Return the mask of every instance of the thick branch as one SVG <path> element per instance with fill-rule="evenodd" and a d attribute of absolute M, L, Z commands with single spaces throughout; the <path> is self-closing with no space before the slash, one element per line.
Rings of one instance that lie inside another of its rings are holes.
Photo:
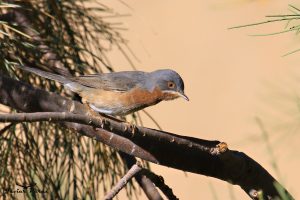
<path fill-rule="evenodd" d="M 265 169 L 252 159 L 242 152 L 228 150 L 224 144 L 217 141 L 210 141 L 187 137 L 174 134 L 141 127 L 135 129 L 125 130 L 124 124 L 108 119 L 101 122 L 100 118 L 86 116 L 86 120 L 74 114 L 71 118 L 78 123 L 63 123 L 68 127 L 75 129 L 83 134 L 96 139 L 112 147 L 129 154 L 146 160 L 170 167 L 217 178 L 238 185 L 253 199 L 257 199 L 253 192 L 263 190 L 265 197 L 270 199 L 280 196 L 274 185 L 277 182 Z M 40 111 L 51 112 L 72 112 L 75 114 L 84 114 L 88 113 L 87 108 L 81 104 L 67 99 L 58 95 L 34 88 L 28 85 L 0 75 L 0 102 L 23 112 L 36 112 Z M 99 128 L 96 130 L 91 127 L 91 123 L 94 125 L 102 125 L 103 129 Z M 86 121 L 90 125 L 80 125 L 78 122 Z"/>
<path fill-rule="evenodd" d="M 24 113 L 4 114 L 0 114 L 0 122 L 35 122 L 40 121 L 63 122 L 72 122 L 92 126 L 96 128 L 99 128 L 116 133 L 127 138 L 141 138 L 145 137 L 149 139 L 154 140 L 158 139 L 163 142 L 169 143 L 173 143 L 187 148 L 194 149 L 213 155 L 217 155 L 227 150 L 225 143 L 221 143 L 216 146 L 212 145 L 206 145 L 209 144 L 207 141 L 200 140 L 196 142 L 183 138 L 179 137 L 174 134 L 164 132 L 146 128 L 140 127 L 134 127 L 130 126 L 126 123 L 121 123 L 105 117 L 99 116 L 78 114 L 63 112 L 38 112 L 34 113 Z M 116 134 L 111 134 L 111 140 L 115 135 Z M 135 151 L 134 146 L 131 152 Z"/>

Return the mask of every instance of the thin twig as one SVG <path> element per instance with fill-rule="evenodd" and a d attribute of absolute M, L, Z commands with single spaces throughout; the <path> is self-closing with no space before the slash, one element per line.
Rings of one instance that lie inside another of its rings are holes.
<path fill-rule="evenodd" d="M 105 196 L 104 199 L 106 200 L 110 200 L 114 198 L 120 191 L 120 190 L 126 186 L 127 182 L 131 180 L 136 174 L 142 170 L 141 164 L 138 161 L 136 164 L 131 167 L 131 168 L 120 180 Z"/>
<path fill-rule="evenodd" d="M 155 117 L 151 117 L 153 116 L 149 114 L 146 110 L 142 110 L 142 113 L 143 111 L 146 115 L 147 116 L 149 117 L 152 122 L 156 125 L 159 130 L 162 130 L 162 128 L 159 124 L 154 118 Z"/>
<path fill-rule="evenodd" d="M 157 175 L 149 170 L 144 168 L 143 169 L 141 165 L 138 161 L 137 163 L 133 165 L 130 169 L 118 183 L 108 192 L 104 198 L 105 200 L 109 200 L 113 198 L 118 194 L 121 189 L 125 187 L 128 182 L 129 181 L 135 176 L 140 175 L 138 174 L 143 175 L 150 179 L 155 185 L 157 187 L 162 191 L 169 200 L 178 200 L 178 199 L 174 194 L 171 188 L 167 185 L 166 185 L 162 176 Z"/>
<path fill-rule="evenodd" d="M 274 22 L 284 21 L 291 20 L 300 20 L 300 17 L 294 17 L 292 18 L 285 18 L 281 19 L 269 20 L 261 22 L 249 24 L 237 26 L 231 27 L 227 29 L 234 29 L 246 27 L 258 25 L 269 23 Z"/>
<path fill-rule="evenodd" d="M 288 14 L 284 15 L 285 14 L 281 15 L 268 15 L 264 17 L 300 17 L 300 15 L 298 14 Z"/>
<path fill-rule="evenodd" d="M 145 194 L 149 200 L 163 200 L 162 196 L 160 194 L 154 184 L 149 178 L 144 175 L 140 173 L 138 173 L 137 175 L 136 173 L 135 179 L 139 185 L 143 190 Z M 129 170 L 133 165 L 135 165 L 137 163 L 137 159 L 133 156 L 127 154 L 120 151 L 119 154 Z"/>
<path fill-rule="evenodd" d="M 300 9 L 299 9 L 296 7 L 290 4 L 289 5 L 290 7 L 300 12 Z"/>

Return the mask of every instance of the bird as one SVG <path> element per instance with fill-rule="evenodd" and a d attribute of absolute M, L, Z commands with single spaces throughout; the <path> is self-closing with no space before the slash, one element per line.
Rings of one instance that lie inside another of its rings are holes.
<path fill-rule="evenodd" d="M 179 97 L 189 101 L 189 99 L 184 92 L 184 83 L 181 77 L 176 71 L 169 69 L 161 69 L 150 72 L 138 71 L 125 71 L 95 74 L 75 76 L 64 76 L 25 66 L 17 66 L 21 69 L 35 74 L 48 79 L 56 81 L 64 85 L 64 87 L 78 94 L 82 98 L 83 102 L 87 103 L 91 109 L 99 113 L 114 116 L 124 116 L 156 104 L 162 101 L 174 100 Z"/>

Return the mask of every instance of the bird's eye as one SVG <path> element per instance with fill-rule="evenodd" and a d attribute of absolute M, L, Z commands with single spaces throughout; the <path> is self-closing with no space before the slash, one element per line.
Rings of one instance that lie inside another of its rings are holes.
<path fill-rule="evenodd" d="M 168 87 L 172 89 L 175 88 L 175 83 L 171 81 L 168 82 Z"/>

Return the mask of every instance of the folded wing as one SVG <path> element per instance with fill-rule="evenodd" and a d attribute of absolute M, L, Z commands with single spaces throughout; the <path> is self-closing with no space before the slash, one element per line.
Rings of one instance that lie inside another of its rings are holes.
<path fill-rule="evenodd" d="M 148 73 L 137 71 L 128 71 L 124 72 L 120 72 L 108 73 L 89 75 L 74 77 L 71 80 L 84 86 L 92 88 L 101 89 L 109 91 L 117 91 L 121 92 L 128 91 L 133 88 L 134 88 L 138 85 L 141 86 L 139 87 L 144 86 L 148 75 Z"/>

